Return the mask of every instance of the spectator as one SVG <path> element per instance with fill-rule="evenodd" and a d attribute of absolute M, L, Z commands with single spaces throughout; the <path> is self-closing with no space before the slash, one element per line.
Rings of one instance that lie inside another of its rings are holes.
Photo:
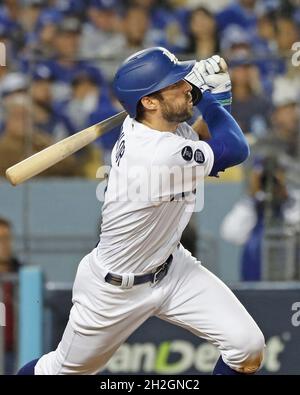
<path fill-rule="evenodd" d="M 262 85 L 264 90 L 267 95 L 271 95 L 273 87 L 273 80 L 279 75 L 285 72 L 286 67 L 285 60 L 278 57 L 278 46 L 276 40 L 276 27 L 277 15 L 274 11 L 270 13 L 264 13 L 260 15 L 258 19 L 257 32 L 252 44 L 253 52 L 255 54 L 256 64 L 260 71 Z"/>
<path fill-rule="evenodd" d="M 298 102 L 300 102 L 300 67 L 294 67 L 296 66 L 292 63 L 294 62 L 289 62 L 288 64 L 287 73 L 283 76 L 286 77 L 291 87 L 292 86 L 297 92 L 297 97 L 299 98 Z M 297 57 L 298 60 L 300 60 L 300 52 L 298 52 Z"/>
<path fill-rule="evenodd" d="M 283 15 L 287 16 L 292 19 L 299 25 L 300 23 L 300 12 L 299 1 L 297 0 L 280 0 L 281 5 L 280 6 L 280 10 Z"/>
<path fill-rule="evenodd" d="M 266 135 L 269 128 L 269 119 L 271 112 L 271 107 L 268 99 L 263 96 L 261 90 L 259 74 L 257 67 L 249 60 L 246 58 L 243 60 L 233 61 L 231 64 L 231 74 L 233 98 L 232 109 L 232 114 L 238 122 L 244 133 L 248 134 L 252 133 L 258 137 Z"/>
<path fill-rule="evenodd" d="M 215 13 L 219 12 L 229 5 L 232 1 L 233 0 L 213 0 L 215 1 L 207 0 L 187 0 L 186 3 L 187 8 L 192 10 L 200 6 L 200 7 L 204 7 L 210 11 L 210 12 Z"/>
<path fill-rule="evenodd" d="M 276 40 L 276 16 L 273 12 L 268 14 L 261 15 L 258 19 L 257 32 L 256 44 L 255 48 L 257 54 L 261 47 L 261 50 L 262 51 L 273 52 L 277 49 Z M 264 54 L 261 52 L 262 56 Z"/>
<path fill-rule="evenodd" d="M 21 265 L 18 259 L 13 255 L 12 248 L 12 233 L 10 224 L 5 218 L 0 218 L 0 274 L 2 294 L 1 302 L 3 302 L 5 306 L 6 317 L 5 318 L 6 324 L 4 330 L 5 365 L 5 374 L 13 374 L 14 372 L 15 355 L 16 351 L 15 335 L 16 331 L 15 324 L 14 299 L 15 294 L 14 283 L 9 278 L 5 278 L 5 275 L 9 273 L 17 273 Z"/>
<path fill-rule="evenodd" d="M 229 60 L 234 59 L 249 57 L 252 55 L 252 44 L 249 35 L 245 29 L 237 25 L 231 25 L 222 33 L 221 38 L 221 48 L 222 54 L 225 58 Z"/>
<path fill-rule="evenodd" d="M 34 107 L 33 116 L 33 123 L 37 131 L 46 132 L 56 141 L 60 140 L 72 134 L 76 131 L 73 124 L 63 113 L 59 102 L 55 102 L 53 98 L 52 88 L 53 76 L 50 69 L 45 65 L 38 65 L 33 73 L 30 92 L 32 101 Z"/>
<path fill-rule="evenodd" d="M 191 54 L 191 53 L 195 54 L 197 59 L 204 59 L 209 57 L 219 52 L 220 51 L 215 18 L 213 14 L 205 8 L 199 7 L 192 11 L 189 22 L 189 44 L 187 47 L 187 53 Z"/>
<path fill-rule="evenodd" d="M 30 34 L 31 33 L 35 31 L 39 19 L 44 7 L 46 6 L 46 0 L 27 0 L 26 4 L 22 6 L 22 11 L 20 21 L 23 28 L 25 32 Z"/>
<path fill-rule="evenodd" d="M 2 99 L 6 100 L 6 98 L 11 97 L 14 95 L 18 95 L 20 93 L 25 93 L 28 91 L 29 83 L 28 78 L 23 74 L 18 72 L 14 72 L 12 73 L 8 73 L 2 80 L 2 82 L 0 88 L 0 92 Z"/>
<path fill-rule="evenodd" d="M 14 273 L 18 271 L 21 265 L 18 259 L 13 255 L 12 246 L 12 235 L 11 224 L 5 219 L 1 217 L 0 220 L 0 274 L 7 273 Z"/>
<path fill-rule="evenodd" d="M 68 17 L 61 20 L 57 27 L 54 41 L 55 45 L 56 59 L 46 61 L 41 63 L 49 68 L 54 81 L 53 90 L 54 99 L 65 99 L 69 97 L 71 93 L 71 83 L 74 75 L 80 71 L 85 71 L 91 73 L 97 80 L 99 84 L 103 83 L 103 78 L 98 68 L 94 67 L 89 63 L 78 58 L 79 52 L 81 25 L 80 21 L 73 17 Z"/>
<path fill-rule="evenodd" d="M 123 42 L 120 41 L 120 47 L 117 51 L 117 53 L 122 53 L 125 57 L 131 55 L 131 54 L 154 44 L 151 40 L 147 35 L 150 24 L 149 15 L 145 8 L 136 6 L 131 6 L 126 9 L 122 22 Z"/>
<path fill-rule="evenodd" d="M 147 47 L 155 45 L 155 42 L 152 41 L 151 34 L 149 34 L 149 29 L 150 23 L 149 14 L 147 8 L 135 5 L 130 5 L 132 6 L 127 7 L 123 14 L 119 24 L 120 24 L 120 31 L 122 34 L 114 44 L 114 58 L 121 55 L 126 58 L 131 55 L 131 54 Z M 111 71 L 111 69 L 109 74 L 108 72 L 108 78 Z"/>
<path fill-rule="evenodd" d="M 74 78 L 72 84 L 72 95 L 71 99 L 61 104 L 62 111 L 68 118 L 73 125 L 73 130 L 80 130 L 107 118 L 117 113 L 120 109 L 113 102 L 105 85 L 99 85 L 95 79 L 89 73 L 79 72 Z M 111 151 L 119 135 L 120 128 L 117 127 L 98 140 L 98 147 L 102 148 L 105 163 L 110 163 L 110 157 Z M 97 165 L 97 168 L 100 164 L 98 158 Z M 94 172 L 92 176 L 96 176 Z"/>
<path fill-rule="evenodd" d="M 0 21 L 6 24 L 13 46 L 14 53 L 18 52 L 22 48 L 24 44 L 24 32 L 20 23 L 20 20 L 22 12 L 22 8 L 18 0 L 4 0 L 2 5 L 0 7 Z"/>
<path fill-rule="evenodd" d="M 55 39 L 57 31 L 57 26 L 62 20 L 63 16 L 58 10 L 51 8 L 50 9 L 46 8 L 47 9 L 41 9 L 33 31 L 32 31 L 27 40 L 27 45 L 23 52 L 23 62 L 25 63 L 25 67 L 29 67 L 26 63 L 28 57 L 36 56 L 38 59 L 43 58 L 52 58 L 55 54 Z"/>
<path fill-rule="evenodd" d="M 95 118 L 100 119 L 103 113 L 107 114 L 109 112 L 113 109 L 115 114 L 118 110 L 114 108 L 106 86 L 104 85 L 100 85 L 94 76 L 85 71 L 79 72 L 74 75 L 71 86 L 72 86 L 72 93 L 70 99 L 60 103 L 61 110 L 68 118 L 72 126 L 73 131 L 80 130 L 85 128 L 91 125 L 90 120 L 92 114 L 96 114 Z"/>
<path fill-rule="evenodd" d="M 0 176 L 4 177 L 6 169 L 28 156 L 37 152 L 53 144 L 51 137 L 44 133 L 32 130 L 31 115 L 31 108 L 27 95 L 19 95 L 13 97 L 6 101 L 5 106 L 4 130 L 0 139 Z M 69 176 L 80 175 L 80 171 L 79 164 L 72 155 L 43 173 L 42 176 Z"/>
<path fill-rule="evenodd" d="M 88 10 L 88 23 L 84 24 L 81 40 L 81 56 L 91 59 L 94 59 L 98 57 L 103 58 L 108 58 L 112 57 L 115 58 L 117 54 L 116 48 L 120 48 L 120 41 L 122 41 L 122 35 L 120 32 L 120 19 L 118 13 L 118 0 L 92 0 L 90 4 L 91 4 Z"/>
<path fill-rule="evenodd" d="M 284 172 L 282 168 L 272 166 L 272 172 L 268 171 L 268 162 L 264 161 L 255 166 L 250 176 L 250 182 L 249 195 L 243 198 L 235 204 L 231 211 L 225 216 L 220 229 L 221 235 L 225 240 L 234 244 L 243 246 L 241 261 L 241 279 L 244 281 L 258 281 L 262 279 L 262 244 L 265 228 L 266 210 L 267 206 L 271 211 L 272 224 L 279 226 L 289 225 L 299 227 L 300 221 L 300 196 L 298 191 L 288 191 L 285 180 Z"/>
<path fill-rule="evenodd" d="M 81 25 L 80 21 L 76 18 L 72 17 L 68 17 L 61 20 L 61 21 L 58 25 L 57 33 L 55 39 L 55 47 L 61 63 L 65 63 L 67 65 L 73 62 L 77 59 L 81 29 Z"/>
<path fill-rule="evenodd" d="M 46 105 L 50 105 L 53 99 L 52 94 L 52 89 L 51 89 L 54 78 L 52 74 L 50 69 L 45 65 L 38 65 L 33 72 L 32 77 L 30 93 L 32 100 L 40 104 Z"/>
<path fill-rule="evenodd" d="M 278 77 L 274 83 L 273 102 L 274 110 L 272 115 L 273 135 L 278 138 L 284 151 L 293 158 L 300 158 L 300 126 L 299 103 L 300 92 L 298 90 L 299 86 L 295 85 L 292 80 L 284 77 Z"/>
<path fill-rule="evenodd" d="M 162 45 L 168 48 L 172 51 L 176 53 L 182 53 L 185 49 L 187 45 L 187 38 L 186 33 L 188 21 L 189 13 L 186 7 L 186 0 L 166 0 L 165 2 L 161 2 L 161 6 L 157 10 L 157 14 L 165 15 L 165 22 L 162 27 L 165 37 L 165 39 L 158 45 Z"/>
<path fill-rule="evenodd" d="M 257 24 L 257 16 L 255 10 L 256 0 L 236 0 L 217 15 L 218 28 L 221 34 L 225 29 L 231 25 L 238 25 L 244 29 L 250 34 L 254 34 Z"/>
<path fill-rule="evenodd" d="M 84 18 L 85 16 L 86 5 L 87 1 L 83 0 L 51 0 L 50 2 L 53 8 L 54 8 L 64 15 L 67 16 L 73 15 L 79 18 Z M 105 0 L 108 1 L 110 0 Z"/>
<path fill-rule="evenodd" d="M 150 18 L 150 26 L 148 34 L 151 41 L 156 45 L 166 47 L 171 51 L 176 53 L 183 52 L 187 45 L 187 39 L 185 33 L 185 28 L 187 20 L 188 11 L 183 6 L 182 1 L 175 0 L 167 0 L 164 2 L 160 2 L 157 0 L 132 0 L 130 4 L 138 6 L 144 7 L 149 14 Z"/>
<path fill-rule="evenodd" d="M 4 123 L 4 107 L 5 102 L 11 98 L 16 95 L 17 97 L 21 93 L 27 93 L 29 84 L 28 80 L 24 74 L 18 72 L 10 73 L 6 71 L 3 76 L 0 86 L 0 95 L 1 99 L 0 108 L 0 135 L 3 131 Z M 5 66 L 3 69 L 7 69 Z M 0 66 L 0 71 L 2 68 Z"/>
<path fill-rule="evenodd" d="M 292 46 L 295 42 L 299 41 L 299 32 L 295 23 L 293 20 L 285 16 L 281 16 L 277 19 L 276 28 L 276 40 L 278 49 L 278 53 L 282 55 L 289 55 Z"/>

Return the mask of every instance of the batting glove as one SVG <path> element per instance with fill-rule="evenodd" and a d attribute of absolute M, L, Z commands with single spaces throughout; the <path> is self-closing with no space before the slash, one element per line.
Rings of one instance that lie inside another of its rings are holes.
<path fill-rule="evenodd" d="M 204 75 L 207 74 L 205 62 L 205 60 L 200 61 L 196 62 L 190 73 L 185 77 L 185 80 L 198 88 L 202 92 L 203 92 L 209 89 L 204 79 Z"/>
<path fill-rule="evenodd" d="M 222 71 L 221 68 L 221 60 L 222 58 L 218 55 L 213 55 L 213 56 L 209 58 L 204 60 L 205 66 L 205 71 L 204 75 L 211 75 L 216 74 Z"/>
<path fill-rule="evenodd" d="M 204 76 L 205 83 L 207 85 L 217 101 L 231 114 L 232 93 L 231 92 L 231 82 L 229 74 L 227 71 L 227 66 L 224 60 L 217 55 L 210 58 L 205 61 L 210 64 L 213 63 L 213 69 L 217 72 L 213 73 L 210 73 Z M 216 62 L 219 67 L 219 72 L 217 67 L 216 67 L 214 62 Z M 205 67 L 208 69 L 208 66 Z"/>
<path fill-rule="evenodd" d="M 223 83 L 223 79 L 217 78 L 215 77 L 220 75 L 217 73 L 222 73 L 221 67 L 220 62 L 221 64 L 221 57 L 218 55 L 214 55 L 207 59 L 196 62 L 193 68 L 189 74 L 184 78 L 189 82 L 194 85 L 198 88 L 203 92 L 208 89 L 216 89 Z M 218 91 L 213 93 L 219 93 Z"/>
<path fill-rule="evenodd" d="M 220 72 L 222 73 L 212 75 L 208 75 L 204 77 L 205 82 L 213 94 L 217 94 L 221 93 L 230 92 L 231 90 L 231 82 L 230 77 L 228 72 Z"/>
<path fill-rule="evenodd" d="M 228 92 L 231 90 L 231 82 L 229 74 L 227 71 L 227 66 L 224 60 L 219 55 L 215 55 L 205 60 L 205 68 L 206 72 L 203 76 L 206 84 L 210 89 L 213 94 L 216 94 Z"/>

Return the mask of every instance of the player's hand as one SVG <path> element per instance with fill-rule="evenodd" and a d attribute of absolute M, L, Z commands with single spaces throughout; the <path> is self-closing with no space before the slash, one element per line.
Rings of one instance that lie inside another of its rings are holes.
<path fill-rule="evenodd" d="M 228 72 L 228 68 L 225 60 L 218 55 L 215 55 L 205 60 L 205 66 L 206 74 L 203 74 L 203 76 L 205 83 L 209 88 L 213 94 L 229 92 L 231 89 L 231 82 L 230 77 Z"/>
<path fill-rule="evenodd" d="M 223 58 L 218 55 L 214 55 L 207 59 L 196 62 L 193 68 L 189 74 L 184 78 L 189 82 L 194 85 L 198 88 L 203 92 L 206 90 L 210 90 L 214 93 L 219 93 L 231 90 L 231 84 L 229 75 L 227 72 L 227 67 L 226 63 Z"/>
<path fill-rule="evenodd" d="M 206 84 L 209 88 L 213 94 L 229 92 L 231 89 L 231 82 L 230 77 L 228 72 L 224 73 L 222 71 L 222 73 L 211 75 L 206 76 L 204 79 Z"/>
<path fill-rule="evenodd" d="M 204 75 L 208 74 L 207 73 L 206 69 L 205 60 L 201 60 L 201 61 L 196 62 L 194 66 L 190 72 L 185 78 L 185 80 L 195 86 L 203 92 L 206 90 L 210 90 L 206 83 L 204 79 Z"/>
<path fill-rule="evenodd" d="M 213 75 L 223 71 L 227 71 L 227 65 L 226 64 L 223 58 L 222 58 L 218 55 L 213 55 L 213 56 L 204 60 L 204 68 L 205 66 L 204 76 L 207 75 Z M 226 68 L 226 69 L 222 70 L 222 67 Z"/>

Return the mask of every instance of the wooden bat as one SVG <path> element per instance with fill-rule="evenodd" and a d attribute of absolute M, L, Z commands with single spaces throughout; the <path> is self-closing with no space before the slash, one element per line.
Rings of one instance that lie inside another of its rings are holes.
<path fill-rule="evenodd" d="M 15 186 L 31 178 L 59 162 L 84 147 L 123 122 L 127 115 L 126 111 L 123 111 L 115 115 L 89 127 L 52 145 L 37 153 L 14 165 L 6 170 L 6 176 L 10 183 Z"/>
<path fill-rule="evenodd" d="M 228 67 L 226 62 L 223 57 L 222 59 L 221 57 L 220 62 L 221 73 L 222 72 L 226 72 L 228 71 Z"/>

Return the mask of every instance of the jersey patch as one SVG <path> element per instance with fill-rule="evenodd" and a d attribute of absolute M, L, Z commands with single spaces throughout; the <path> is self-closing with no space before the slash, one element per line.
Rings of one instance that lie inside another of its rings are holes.
<path fill-rule="evenodd" d="M 196 149 L 194 153 L 194 159 L 197 163 L 202 164 L 205 162 L 205 158 L 204 154 L 200 149 Z"/>
<path fill-rule="evenodd" d="M 190 146 L 186 146 L 182 149 L 181 153 L 184 160 L 188 161 L 192 160 L 193 155 L 193 151 L 191 147 Z"/>

